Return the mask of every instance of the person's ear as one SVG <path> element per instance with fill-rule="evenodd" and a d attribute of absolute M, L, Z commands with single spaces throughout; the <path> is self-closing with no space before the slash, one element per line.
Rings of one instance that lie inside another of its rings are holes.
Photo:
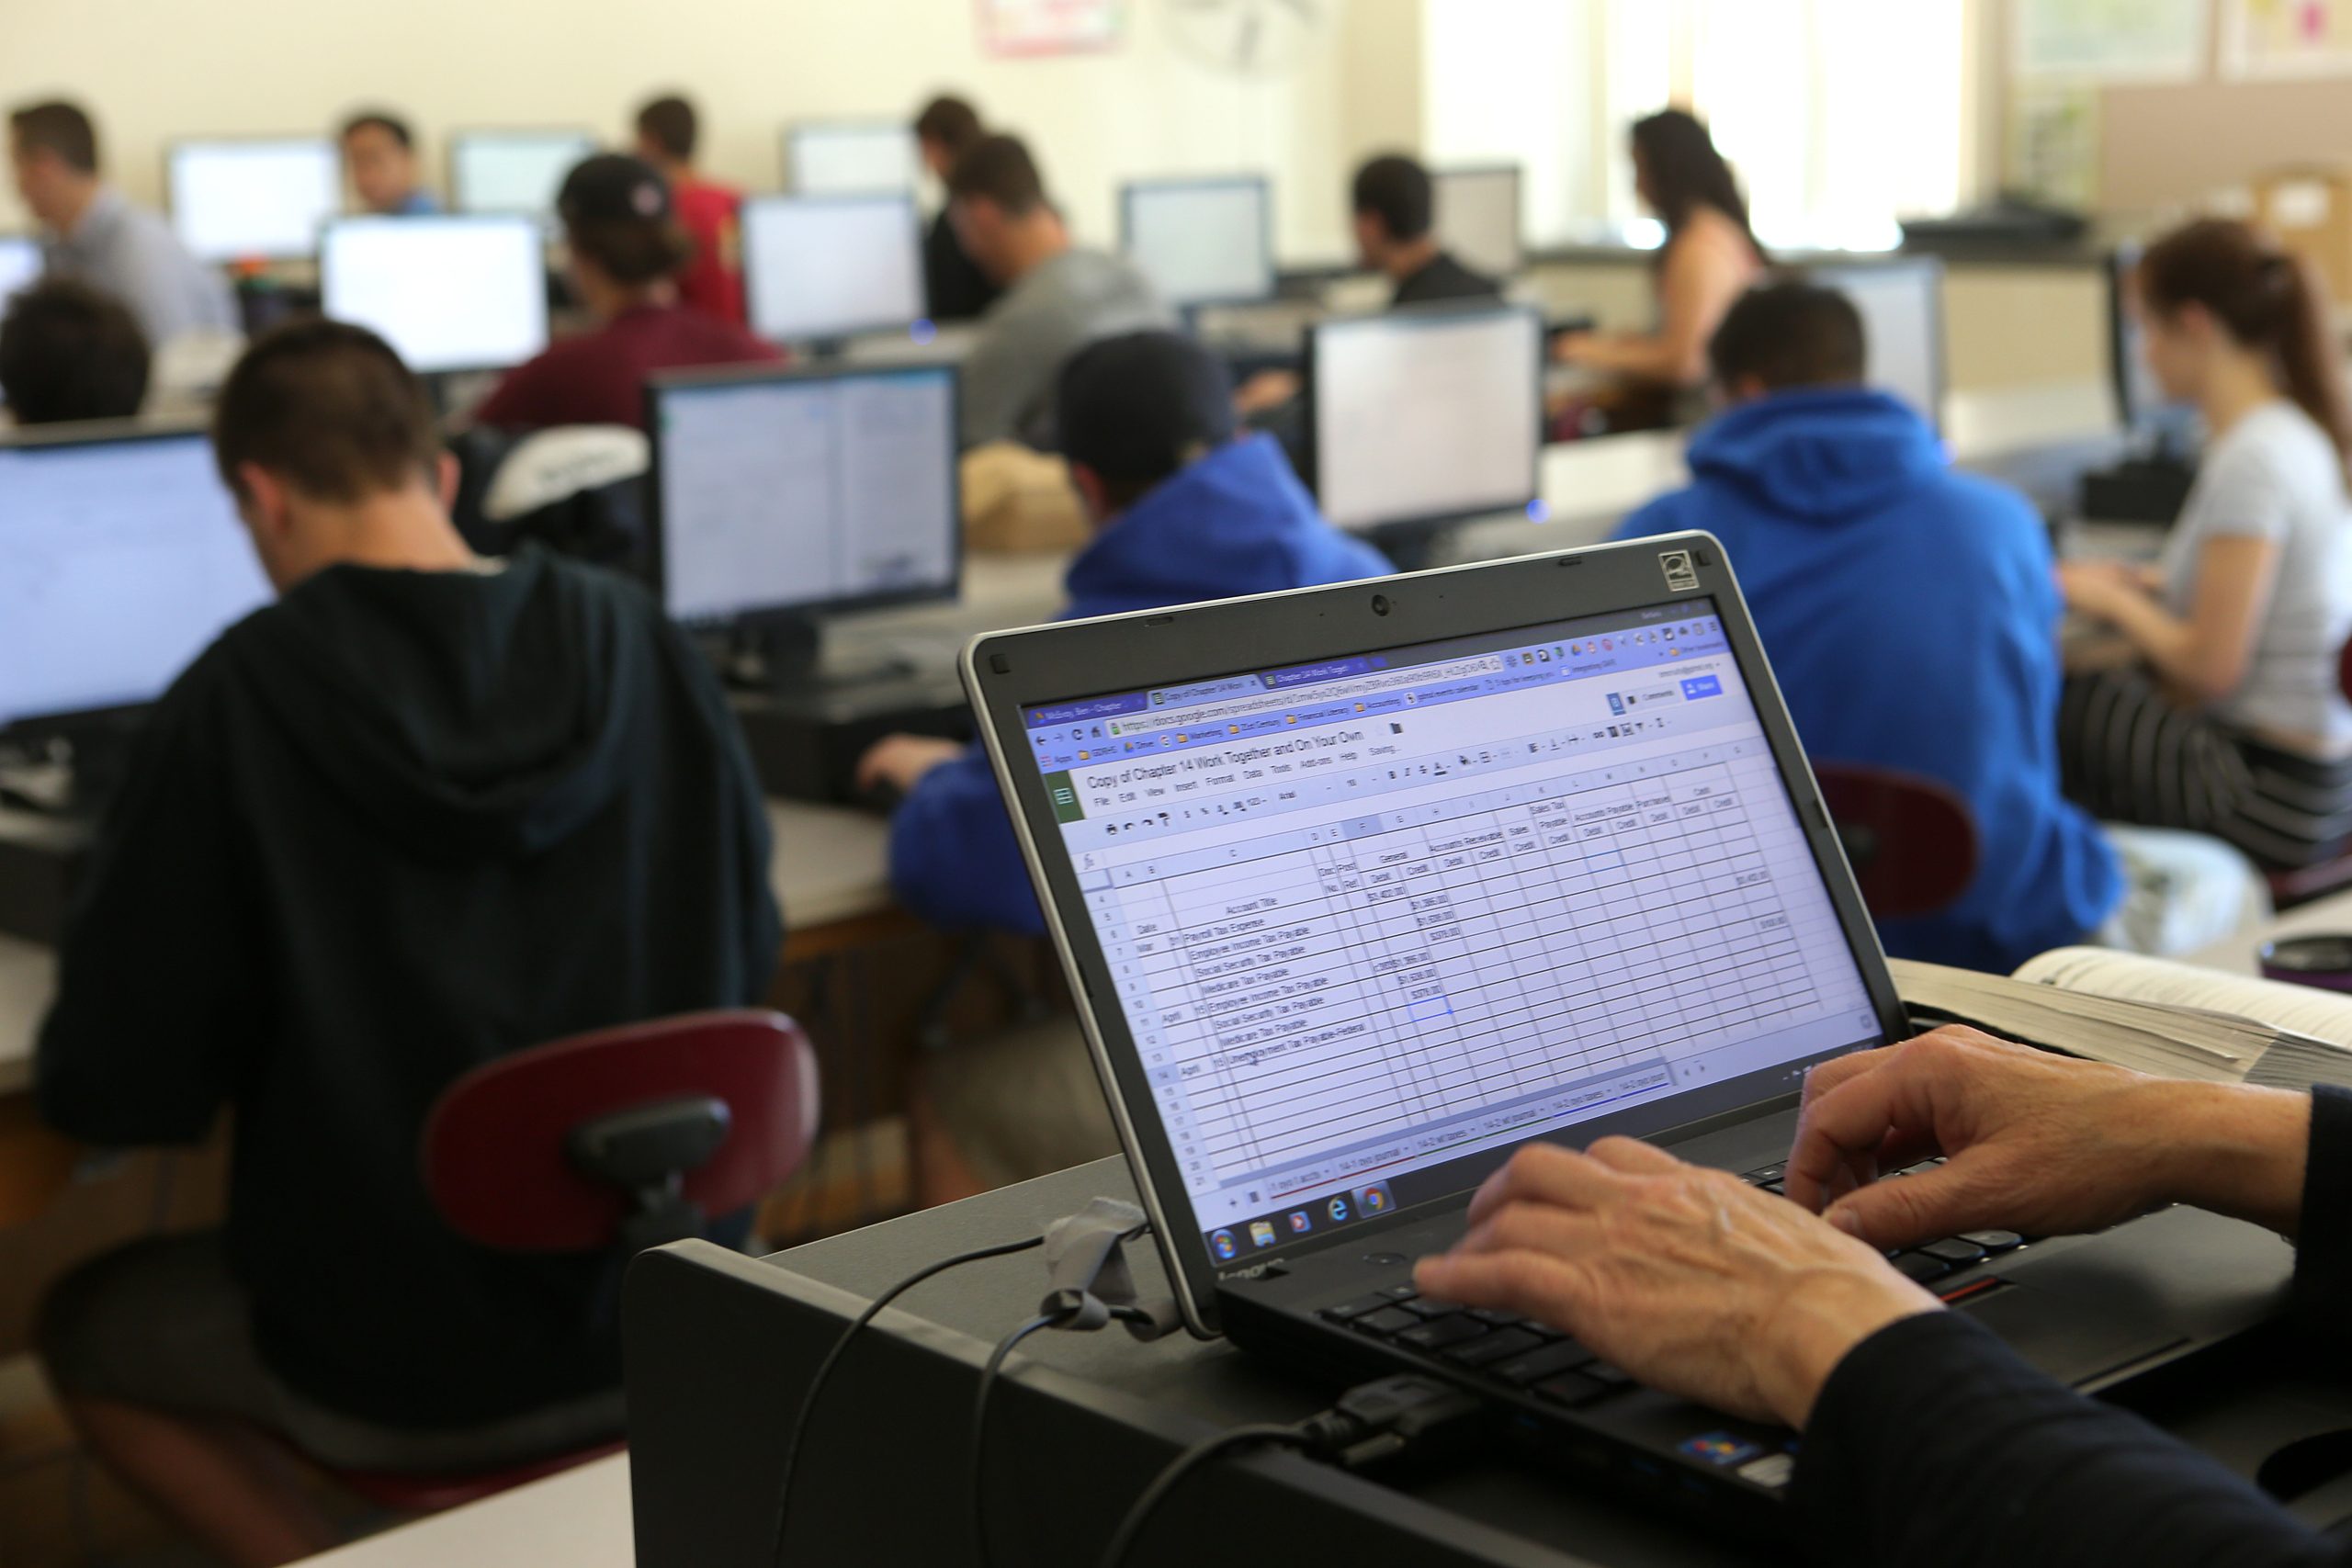
<path fill-rule="evenodd" d="M 1368 262 L 1376 263 L 1385 239 L 1385 228 L 1376 216 L 1369 212 L 1359 211 L 1352 215 L 1352 228 L 1360 256 Z"/>
<path fill-rule="evenodd" d="M 1735 406 L 1757 400 L 1768 396 L 1772 389 L 1761 378 L 1752 373 L 1734 377 L 1726 386 L 1729 401 Z"/>
<path fill-rule="evenodd" d="M 435 457 L 435 479 L 438 502 L 446 513 L 454 510 L 460 484 L 461 467 L 456 455 L 445 449 Z"/>
<path fill-rule="evenodd" d="M 1080 499 L 1089 520 L 1098 526 L 1108 520 L 1112 511 L 1107 489 L 1100 474 L 1086 465 L 1073 462 L 1069 465 L 1071 481 Z"/>
<path fill-rule="evenodd" d="M 273 547 L 284 540 L 291 529 L 290 491 L 277 477 L 257 463 L 247 461 L 237 465 L 236 479 L 243 502 L 240 508 L 257 538 Z"/>

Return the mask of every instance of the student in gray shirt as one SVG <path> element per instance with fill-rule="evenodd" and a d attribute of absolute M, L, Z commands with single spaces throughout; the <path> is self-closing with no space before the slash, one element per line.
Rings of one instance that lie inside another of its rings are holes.
<path fill-rule="evenodd" d="M 226 281 L 189 254 L 162 216 L 134 206 L 100 178 L 96 133 L 88 115 L 74 104 L 53 101 L 22 107 L 10 113 L 10 149 L 17 187 L 25 204 L 48 232 L 43 254 L 47 275 L 78 279 L 119 299 L 132 311 L 154 348 L 200 330 L 234 334 L 240 328 Z"/>
<path fill-rule="evenodd" d="M 2070 793 L 2105 817 L 2218 832 L 2267 864 L 2290 869 L 2332 859 L 2352 842 L 2352 710 L 2340 689 L 2339 657 L 2352 630 L 2352 506 L 2346 485 L 2352 431 L 2324 288 L 2307 267 L 2239 222 L 2211 220 L 2185 226 L 2147 249 L 2136 285 L 2150 368 L 2171 396 L 2199 404 L 2211 434 L 2197 481 L 2159 566 L 2152 574 L 2102 563 L 2070 563 L 2061 570 L 2069 607 L 2112 625 L 2143 664 L 2138 681 L 2103 675 L 2071 683 L 2061 718 Z"/>
<path fill-rule="evenodd" d="M 950 220 L 966 251 L 1006 291 L 983 316 L 978 338 L 962 367 L 962 439 L 967 447 L 1008 438 L 1051 447 L 1050 400 L 1059 369 L 1074 351 L 1100 338 L 1172 325 L 1173 319 L 1139 270 L 1124 258 L 1073 245 L 1062 218 L 1046 197 L 1037 167 L 1024 145 L 1015 137 L 986 136 L 960 155 L 949 175 Z"/>

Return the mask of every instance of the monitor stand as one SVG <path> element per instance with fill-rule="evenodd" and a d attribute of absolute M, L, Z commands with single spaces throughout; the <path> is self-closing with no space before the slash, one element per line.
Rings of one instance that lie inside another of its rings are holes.
<path fill-rule="evenodd" d="M 856 762 L 875 741 L 896 732 L 963 740 L 973 735 L 969 705 L 953 668 L 928 669 L 903 656 L 885 651 L 829 649 L 816 620 L 797 617 L 734 635 L 718 661 L 754 764 L 767 794 L 780 798 L 849 804 L 862 803 L 854 779 Z"/>

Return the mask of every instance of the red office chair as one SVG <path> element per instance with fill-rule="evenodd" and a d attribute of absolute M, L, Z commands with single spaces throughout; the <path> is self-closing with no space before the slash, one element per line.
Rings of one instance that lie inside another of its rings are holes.
<path fill-rule="evenodd" d="M 1942 783 L 1902 771 L 1855 764 L 1815 762 L 1814 773 L 1871 917 L 1878 921 L 1918 918 L 1941 912 L 1960 898 L 1973 880 L 1979 861 L 1979 836 L 1967 803 Z"/>
<path fill-rule="evenodd" d="M 2274 908 L 2282 910 L 2352 886 L 2352 851 L 2315 865 L 2264 872 Z M 2348 641 L 2339 655 L 2338 670 L 2339 686 L 2348 701 L 2352 701 L 2352 641 Z"/>
<path fill-rule="evenodd" d="M 639 1250 L 695 1233 L 707 1218 L 738 1212 L 780 1186 L 800 1168 L 815 1138 L 820 1100 L 816 1055 L 800 1027 L 779 1013 L 746 1010 L 704 1012 L 582 1034 L 500 1058 L 466 1074 L 440 1095 L 421 1139 L 423 1177 L 435 1207 L 451 1229 L 476 1245 L 500 1251 L 542 1253 Z M 329 1471 L 339 1483 L 382 1508 L 406 1513 L 436 1513 L 620 1450 L 617 1441 L 495 1471 L 458 1476 Z"/>

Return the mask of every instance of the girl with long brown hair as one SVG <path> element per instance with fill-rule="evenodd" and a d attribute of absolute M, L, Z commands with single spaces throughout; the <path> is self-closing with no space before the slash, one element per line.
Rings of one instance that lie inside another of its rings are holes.
<path fill-rule="evenodd" d="M 2062 715 L 2068 793 L 2109 818 L 2217 832 L 2271 866 L 2308 865 L 2338 853 L 2352 832 L 2352 709 L 2340 690 L 2337 661 L 2352 626 L 2352 504 L 2346 491 L 2352 427 L 2324 289 L 2310 267 L 2241 222 L 2211 220 L 2188 224 L 2150 246 L 2136 270 L 2136 292 L 2149 367 L 2171 397 L 2198 405 L 2209 430 L 2199 478 L 2158 567 L 2151 573 L 2109 563 L 2070 563 L 2060 570 L 2069 607 L 2109 625 L 2138 658 L 2138 671 L 2071 682 Z"/>

